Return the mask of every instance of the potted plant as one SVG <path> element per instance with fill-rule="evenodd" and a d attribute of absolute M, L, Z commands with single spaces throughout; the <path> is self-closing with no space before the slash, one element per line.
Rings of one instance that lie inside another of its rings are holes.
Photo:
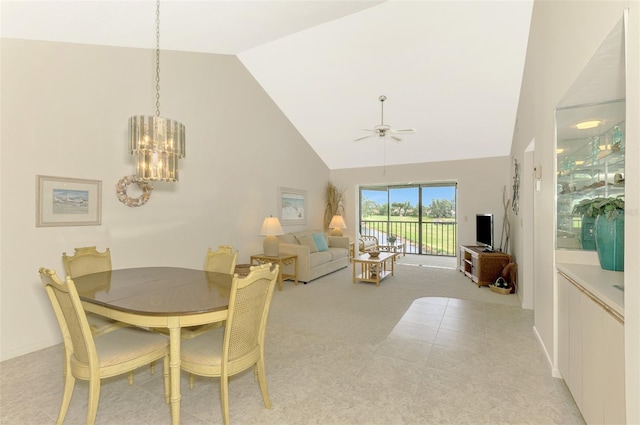
<path fill-rule="evenodd" d="M 585 226 L 585 218 L 595 219 L 594 229 L 595 245 L 602 268 L 607 270 L 624 271 L 624 202 L 623 195 L 616 197 L 598 197 L 591 199 L 584 199 L 574 206 L 573 214 L 582 214 L 583 218 L 583 230 Z"/>
<path fill-rule="evenodd" d="M 397 238 L 395 235 L 389 235 L 387 238 L 388 243 L 390 244 L 394 244 L 396 242 Z"/>

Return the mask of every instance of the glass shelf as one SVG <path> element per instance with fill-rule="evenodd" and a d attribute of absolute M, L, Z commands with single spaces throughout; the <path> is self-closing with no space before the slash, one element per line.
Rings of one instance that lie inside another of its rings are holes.
<path fill-rule="evenodd" d="M 558 125 L 557 144 L 556 202 L 557 212 L 556 216 L 557 230 L 556 247 L 560 249 L 593 249 L 592 243 L 583 243 L 588 237 L 585 232 L 590 229 L 583 229 L 582 216 L 572 214 L 574 206 L 584 199 L 624 195 L 625 155 L 624 143 L 625 127 L 625 101 L 622 100 L 580 107 L 570 107 L 557 110 L 556 117 Z M 575 125 L 585 120 L 596 120 L 600 124 L 591 129 L 578 130 Z"/>

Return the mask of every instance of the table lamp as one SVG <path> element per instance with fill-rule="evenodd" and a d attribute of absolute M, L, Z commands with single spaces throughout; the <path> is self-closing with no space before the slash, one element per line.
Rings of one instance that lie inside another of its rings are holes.
<path fill-rule="evenodd" d="M 264 255 L 270 257 L 277 257 L 279 254 L 279 242 L 276 236 L 279 235 L 284 235 L 284 232 L 277 217 L 270 216 L 264 219 L 260 232 L 260 236 L 266 236 L 263 245 Z"/>
<path fill-rule="evenodd" d="M 328 227 L 331 229 L 333 229 L 331 233 L 332 236 L 343 236 L 343 232 L 342 229 L 346 229 L 347 228 L 345 223 L 343 217 L 339 215 L 334 215 L 332 218 L 330 223 Z"/>

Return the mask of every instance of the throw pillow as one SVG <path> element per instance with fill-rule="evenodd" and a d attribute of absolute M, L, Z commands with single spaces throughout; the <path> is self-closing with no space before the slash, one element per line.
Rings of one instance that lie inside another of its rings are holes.
<path fill-rule="evenodd" d="M 327 241 L 326 240 L 324 234 L 320 233 L 316 233 L 312 235 L 314 241 L 317 247 L 318 251 L 322 252 L 323 251 L 327 251 L 328 249 Z"/>
<path fill-rule="evenodd" d="M 312 236 L 310 235 L 306 235 L 308 236 L 302 236 L 298 237 L 298 241 L 299 241 L 301 245 L 305 245 L 309 247 L 310 249 L 310 253 L 314 253 L 319 251 L 316 245 Z"/>

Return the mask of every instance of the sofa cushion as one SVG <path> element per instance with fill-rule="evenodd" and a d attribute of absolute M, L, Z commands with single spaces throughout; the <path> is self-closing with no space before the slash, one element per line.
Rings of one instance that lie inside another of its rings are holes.
<path fill-rule="evenodd" d="M 314 253 L 319 251 L 312 235 L 307 235 L 309 236 L 298 236 L 298 240 L 300 244 L 300 245 L 304 245 L 309 247 L 310 249 L 310 253 Z"/>
<path fill-rule="evenodd" d="M 328 251 L 331 255 L 332 262 L 333 261 L 338 260 L 342 258 L 347 258 L 349 254 L 347 250 L 343 248 L 329 248 Z"/>
<path fill-rule="evenodd" d="M 294 244 L 299 244 L 298 241 L 293 233 L 287 233 L 287 234 L 279 236 L 278 235 L 279 242 L 283 243 Z"/>
<path fill-rule="evenodd" d="M 318 251 L 322 252 L 323 251 L 327 251 L 328 249 L 328 245 L 324 234 L 320 233 L 314 233 L 312 236 L 315 243 L 317 247 Z"/>
<path fill-rule="evenodd" d="M 325 251 L 321 252 L 317 252 L 310 254 L 310 268 L 312 269 L 318 266 L 320 266 L 331 261 L 332 261 L 332 256 L 330 252 L 331 251 Z"/>

